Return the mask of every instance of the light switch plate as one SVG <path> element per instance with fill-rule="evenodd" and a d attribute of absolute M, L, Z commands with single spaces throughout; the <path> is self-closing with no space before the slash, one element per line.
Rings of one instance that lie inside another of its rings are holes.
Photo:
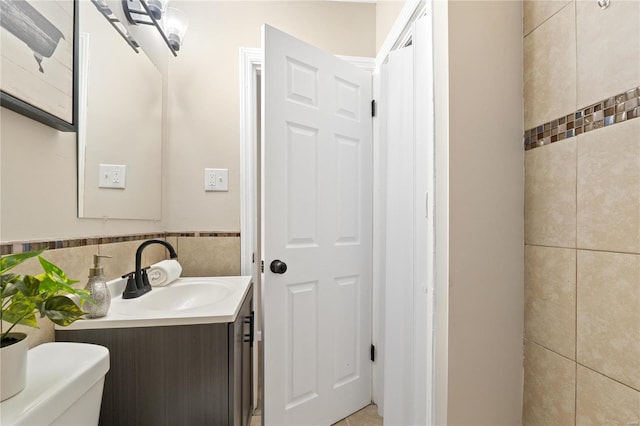
<path fill-rule="evenodd" d="M 228 191 L 228 169 L 223 169 L 205 168 L 204 173 L 204 187 L 205 191 L 209 192 L 214 191 L 212 192 Z"/>
<path fill-rule="evenodd" d="M 99 164 L 99 188 L 109 188 L 124 189 L 125 187 L 126 169 L 126 165 Z"/>

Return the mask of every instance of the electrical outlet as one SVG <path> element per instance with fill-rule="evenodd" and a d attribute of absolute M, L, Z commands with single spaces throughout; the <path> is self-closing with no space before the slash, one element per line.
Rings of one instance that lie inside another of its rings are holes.
<path fill-rule="evenodd" d="M 206 192 L 215 191 L 228 191 L 228 169 L 222 169 L 204 168 L 204 188 Z"/>
<path fill-rule="evenodd" d="M 124 189 L 125 187 L 126 169 L 126 165 L 99 164 L 99 188 L 109 188 Z"/>

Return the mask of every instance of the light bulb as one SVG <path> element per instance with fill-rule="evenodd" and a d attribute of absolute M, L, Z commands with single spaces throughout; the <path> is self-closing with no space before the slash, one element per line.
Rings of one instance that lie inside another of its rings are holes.
<path fill-rule="evenodd" d="M 185 34 L 188 27 L 188 18 L 183 12 L 178 9 L 171 7 L 169 7 L 166 12 L 164 19 L 164 29 L 171 46 L 175 51 L 179 51 L 184 39 Z"/>

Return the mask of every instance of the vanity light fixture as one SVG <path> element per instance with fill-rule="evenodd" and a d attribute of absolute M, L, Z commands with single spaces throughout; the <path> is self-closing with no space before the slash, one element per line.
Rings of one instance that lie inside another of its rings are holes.
<path fill-rule="evenodd" d="M 116 31 L 129 45 L 136 53 L 139 53 L 139 45 L 133 37 L 127 30 L 126 26 L 118 19 L 109 6 L 105 0 L 91 0 L 91 1 L 97 9 L 105 18 L 112 26 Z"/>
<path fill-rule="evenodd" d="M 166 7 L 169 0 L 122 0 L 122 4 L 124 13 L 130 23 L 136 25 L 150 25 L 156 28 L 173 55 L 177 57 L 177 52 L 180 48 L 185 33 L 188 25 L 186 15 L 178 9 Z"/>
<path fill-rule="evenodd" d="M 610 0 L 597 0 L 598 5 L 599 5 L 602 10 L 606 9 L 610 4 Z"/>

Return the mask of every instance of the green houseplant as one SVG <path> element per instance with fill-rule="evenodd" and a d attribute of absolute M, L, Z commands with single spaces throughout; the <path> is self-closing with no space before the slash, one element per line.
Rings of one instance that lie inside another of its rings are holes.
<path fill-rule="evenodd" d="M 38 328 L 37 315 L 48 318 L 55 324 L 66 326 L 81 318 L 86 314 L 69 296 L 76 296 L 80 302 L 80 306 L 86 302 L 93 303 L 88 291 L 71 287 L 78 281 L 70 280 L 60 268 L 40 256 L 43 250 L 5 256 L 0 259 L 0 364 L 2 380 L 1 401 L 8 398 L 23 390 L 26 380 L 26 356 L 28 348 L 26 334 L 11 332 L 17 324 Z M 11 269 L 36 255 L 44 272 L 34 276 L 9 273 Z M 9 326 L 5 327 L 5 321 Z"/>

